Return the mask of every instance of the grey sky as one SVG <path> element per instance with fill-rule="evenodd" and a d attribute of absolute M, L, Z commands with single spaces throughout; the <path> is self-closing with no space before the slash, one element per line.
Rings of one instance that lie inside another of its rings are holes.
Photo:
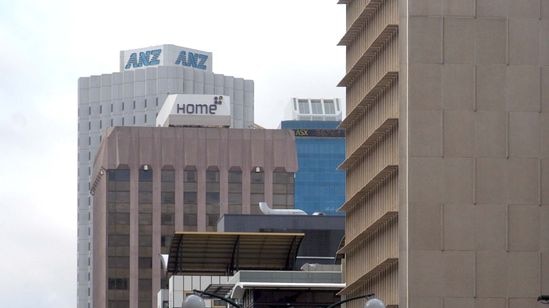
<path fill-rule="evenodd" d="M 282 111 L 291 96 L 344 98 L 344 90 L 334 87 L 344 74 L 344 48 L 335 46 L 344 31 L 345 7 L 336 5 L 336 0 L 230 0 L 128 1 L 0 0 L 0 160 L 3 164 L 0 173 L 0 307 L 74 307 L 76 302 L 76 217 L 77 77 L 119 71 L 119 50 L 169 43 L 213 52 L 213 68 L 216 72 L 255 80 L 255 117 L 258 124 L 271 128 L 277 127 L 282 117 Z"/>

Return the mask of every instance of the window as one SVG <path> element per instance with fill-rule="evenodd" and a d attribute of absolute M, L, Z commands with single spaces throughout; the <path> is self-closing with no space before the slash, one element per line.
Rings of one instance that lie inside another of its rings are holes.
<path fill-rule="evenodd" d="M 191 166 L 185 168 L 183 173 L 184 179 L 183 205 L 184 209 L 183 219 L 184 223 L 184 231 L 196 231 L 197 223 L 197 172 L 195 167 Z"/>
<path fill-rule="evenodd" d="M 109 169 L 106 174 L 107 190 L 107 205 L 106 209 L 107 215 L 107 223 L 106 227 L 107 237 L 107 247 L 108 255 L 107 264 L 108 288 L 114 290 L 120 290 L 115 293 L 120 295 L 121 290 L 128 290 L 128 271 L 130 262 L 129 258 L 130 252 L 130 243 L 129 236 L 130 218 L 129 214 L 130 210 L 130 169 L 126 166 L 122 166 L 118 169 Z M 113 299 L 110 295 L 108 298 L 109 302 Z"/>
<path fill-rule="evenodd" d="M 164 191 L 164 189 L 161 193 L 161 203 L 164 204 L 174 204 L 175 202 L 175 192 L 173 191 Z"/>
<path fill-rule="evenodd" d="M 206 203 L 207 225 L 207 231 L 215 231 L 220 212 L 220 173 L 217 167 L 209 167 L 206 172 Z"/>
<path fill-rule="evenodd" d="M 172 238 L 173 237 L 168 235 L 164 235 L 162 236 L 161 237 L 161 246 L 164 247 L 169 247 L 171 243 Z"/>
<path fill-rule="evenodd" d="M 230 214 L 242 214 L 242 172 L 239 167 L 234 167 L 229 170 L 228 177 L 228 210 Z"/>
<path fill-rule="evenodd" d="M 136 118 L 134 114 L 133 119 L 133 123 L 135 126 L 136 122 Z"/>
<path fill-rule="evenodd" d="M 113 105 L 111 102 L 110 107 L 110 111 L 112 114 L 113 110 Z"/>
<path fill-rule="evenodd" d="M 109 235 L 108 238 L 108 246 L 111 247 L 124 247 L 129 246 L 129 235 Z"/>
<path fill-rule="evenodd" d="M 189 204 L 196 204 L 197 202 L 197 193 L 195 192 L 188 191 L 184 192 L 184 203 Z"/>
<path fill-rule="evenodd" d="M 312 113 L 315 114 L 322 114 L 322 108 L 321 101 L 319 100 L 311 100 Z"/>
<path fill-rule="evenodd" d="M 113 127 L 114 121 L 113 123 L 113 119 L 111 119 L 110 122 L 110 127 Z"/>
<path fill-rule="evenodd" d="M 108 307 L 111 308 L 124 308 L 129 307 L 129 301 L 117 300 L 109 300 L 108 303 Z"/>
<path fill-rule="evenodd" d="M 149 165 L 146 171 L 143 165 L 139 170 L 138 195 L 138 240 L 139 246 L 144 248 L 138 250 L 139 267 L 143 268 L 148 261 L 149 258 L 152 258 L 152 251 L 151 251 L 153 239 L 152 228 L 152 211 L 153 175 L 156 170 L 153 170 Z M 141 273 L 138 274 L 141 278 Z"/>
<path fill-rule="evenodd" d="M 115 257 L 109 256 L 108 259 L 108 268 L 129 268 L 129 257 Z"/>
<path fill-rule="evenodd" d="M 335 114 L 335 110 L 334 103 L 332 100 L 326 100 L 324 101 L 325 113 L 328 114 Z"/>
<path fill-rule="evenodd" d="M 155 104 L 158 108 L 158 97 L 156 97 L 155 100 Z"/>
<path fill-rule="evenodd" d="M 173 225 L 174 223 L 174 216 L 171 214 L 162 214 L 161 217 L 161 224 L 164 225 Z"/>
<path fill-rule="evenodd" d="M 305 114 L 309 114 L 310 113 L 309 108 L 309 104 L 307 100 L 298 100 L 299 109 L 299 113 Z"/>
<path fill-rule="evenodd" d="M 144 102 L 144 108 L 147 108 L 147 99 L 145 99 Z"/>
<path fill-rule="evenodd" d="M 99 129 L 102 129 L 102 120 L 99 120 Z"/>
<path fill-rule="evenodd" d="M 138 259 L 139 268 L 146 269 L 151 269 L 152 267 L 152 258 L 148 257 L 142 257 Z"/>
<path fill-rule="evenodd" d="M 290 172 L 286 172 L 284 168 L 276 168 L 273 173 L 273 208 L 278 209 L 294 208 L 294 174 Z"/>
<path fill-rule="evenodd" d="M 147 114 L 145 114 L 144 117 L 144 123 L 147 123 Z"/>
<path fill-rule="evenodd" d="M 264 169 L 260 167 L 256 167 L 252 169 L 250 176 L 251 178 L 251 189 L 250 204 L 251 214 L 260 214 L 259 206 L 259 202 L 264 202 Z"/>
<path fill-rule="evenodd" d="M 92 109 L 90 105 L 88 108 L 88 114 L 91 115 L 92 111 Z"/>
<path fill-rule="evenodd" d="M 136 108 L 136 101 L 134 100 L 132 104 L 133 109 L 135 110 Z"/>
<path fill-rule="evenodd" d="M 169 253 L 169 244 L 171 240 L 171 237 L 175 231 L 175 182 L 175 172 L 174 168 L 170 166 L 162 167 L 161 174 L 161 225 L 162 223 L 161 232 L 161 253 L 165 254 Z"/>
<path fill-rule="evenodd" d="M 124 126 L 125 124 L 125 119 L 126 118 L 122 117 L 122 121 L 121 125 Z"/>
<path fill-rule="evenodd" d="M 123 112 L 125 108 L 125 104 L 123 101 L 121 105 L 121 109 Z"/>
<path fill-rule="evenodd" d="M 127 290 L 128 288 L 128 280 L 124 278 L 109 278 L 108 281 L 108 288 L 112 290 Z"/>
<path fill-rule="evenodd" d="M 102 109 L 103 109 L 101 104 L 99 107 L 99 113 L 102 114 Z"/>
<path fill-rule="evenodd" d="M 195 214 L 184 214 L 184 225 L 186 230 L 191 230 L 193 226 L 196 231 L 197 221 L 197 215 Z"/>

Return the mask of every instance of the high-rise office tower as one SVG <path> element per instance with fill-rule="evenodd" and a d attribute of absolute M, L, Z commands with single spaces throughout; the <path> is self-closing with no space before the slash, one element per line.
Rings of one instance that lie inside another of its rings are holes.
<path fill-rule="evenodd" d="M 346 236 L 344 249 L 346 260 L 346 287 L 341 293 L 347 297 L 373 292 L 391 307 L 419 308 L 460 307 L 535 307 L 538 294 L 549 292 L 549 118 L 549 0 L 504 1 L 480 0 L 338 0 L 347 7 L 347 28 L 340 45 L 346 46 L 346 74 L 340 83 L 347 91 L 347 116 L 341 124 L 346 130 L 346 159 L 342 166 L 346 171 Z M 346 304 L 357 308 L 363 304 L 357 301 Z"/>
<path fill-rule="evenodd" d="M 212 73 L 212 53 L 170 45 L 160 45 L 141 49 L 120 51 L 120 72 L 80 78 L 78 82 L 78 260 L 78 281 L 77 294 L 78 308 L 87 308 L 91 306 L 91 235 L 91 212 L 90 179 L 93 162 L 104 131 L 107 127 L 120 126 L 155 126 L 156 116 L 168 94 L 212 94 L 230 96 L 232 104 L 231 111 L 232 116 L 231 127 L 238 128 L 245 128 L 253 125 L 254 85 L 253 81 Z"/>
<path fill-rule="evenodd" d="M 292 98 L 288 106 L 286 114 L 286 120 L 282 121 L 280 127 L 284 129 L 290 129 L 295 133 L 297 156 L 299 168 L 295 175 L 295 207 L 311 214 L 317 212 L 329 214 L 338 214 L 337 210 L 343 204 L 345 197 L 345 173 L 337 168 L 343 161 L 345 157 L 345 149 L 344 130 L 337 128 L 341 122 L 342 113 L 339 99 L 320 99 Z"/>

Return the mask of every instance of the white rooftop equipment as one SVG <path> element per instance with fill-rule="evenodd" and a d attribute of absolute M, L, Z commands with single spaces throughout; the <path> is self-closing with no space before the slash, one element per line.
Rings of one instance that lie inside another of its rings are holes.
<path fill-rule="evenodd" d="M 342 111 L 339 98 L 324 99 L 302 98 L 292 98 L 286 109 L 285 119 L 290 120 L 298 120 L 321 121 L 342 121 Z"/>

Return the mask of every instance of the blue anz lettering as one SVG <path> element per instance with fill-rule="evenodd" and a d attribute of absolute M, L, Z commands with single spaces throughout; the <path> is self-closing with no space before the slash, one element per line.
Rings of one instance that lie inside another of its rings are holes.
<path fill-rule="evenodd" d="M 206 63 L 208 59 L 208 56 L 206 55 L 191 52 L 181 51 L 179 54 L 175 63 L 176 65 L 180 65 L 204 70 L 208 69 Z"/>
<path fill-rule="evenodd" d="M 185 51 L 181 51 L 178 56 L 177 60 L 176 60 L 175 64 L 178 65 L 188 66 L 186 62 L 186 53 Z"/>
<path fill-rule="evenodd" d="M 146 66 L 150 65 L 149 64 L 150 51 L 145 51 L 147 52 L 140 52 L 139 55 L 139 60 L 138 67 Z"/>
<path fill-rule="evenodd" d="M 208 57 L 207 55 L 199 54 L 199 61 L 198 66 L 197 68 L 206 70 L 207 69 L 206 64 L 207 59 L 208 61 Z"/>
<path fill-rule="evenodd" d="M 152 57 L 149 61 L 149 65 L 156 65 L 160 64 L 159 56 L 161 55 L 162 49 L 154 49 L 156 50 L 151 50 L 150 53 L 152 56 Z"/>
<path fill-rule="evenodd" d="M 197 68 L 198 65 L 197 61 L 198 59 L 196 54 L 191 52 L 189 52 L 187 61 L 187 65 L 193 67 L 193 68 Z"/>
<path fill-rule="evenodd" d="M 151 66 L 160 64 L 159 56 L 161 55 L 162 49 L 157 49 L 144 52 L 139 52 L 139 58 L 137 53 L 132 53 L 126 65 L 125 64 L 125 69 L 135 68 Z"/>
<path fill-rule="evenodd" d="M 132 53 L 125 67 L 125 69 L 128 69 L 132 67 L 137 67 L 137 55 L 136 53 Z"/>

